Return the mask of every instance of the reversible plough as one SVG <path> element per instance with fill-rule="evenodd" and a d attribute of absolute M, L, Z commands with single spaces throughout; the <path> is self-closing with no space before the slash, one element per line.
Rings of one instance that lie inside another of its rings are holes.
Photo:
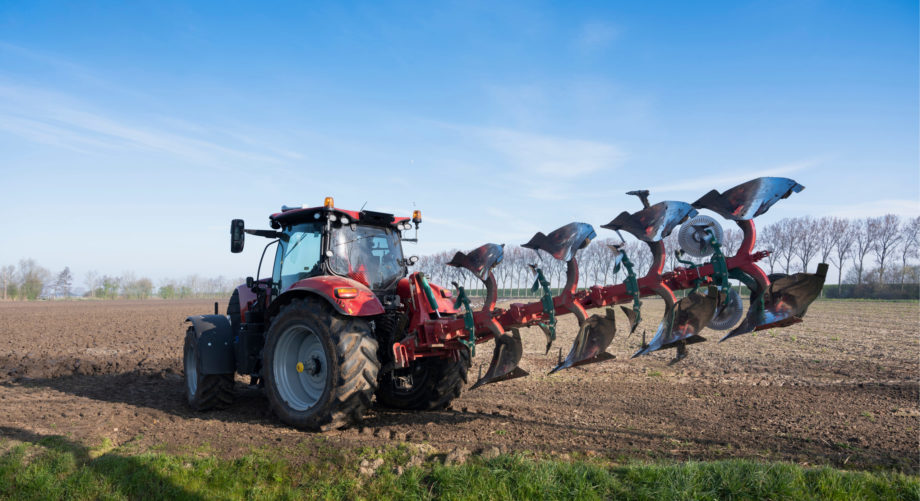
<path fill-rule="evenodd" d="M 625 283 L 577 290 L 578 274 L 577 251 L 587 246 L 597 235 L 589 223 L 572 222 L 546 235 L 538 232 L 524 247 L 540 251 L 567 264 L 566 281 L 559 296 L 552 296 L 550 285 L 539 266 L 531 265 L 535 278 L 533 291 L 543 290 L 541 301 L 496 308 L 497 286 L 492 270 L 503 258 L 503 245 L 486 244 L 467 253 L 458 252 L 448 264 L 469 270 L 485 284 L 486 298 L 480 311 L 471 311 L 464 289 L 455 283 L 459 292 L 455 307 L 463 306 L 462 318 L 436 318 L 439 307 L 420 274 L 414 274 L 414 282 L 430 299 L 419 307 L 409 327 L 410 336 L 393 346 L 396 363 L 404 368 L 421 353 L 447 353 L 495 338 L 495 346 L 490 366 L 473 387 L 527 375 L 518 365 L 522 355 L 521 327 L 537 326 L 545 333 L 547 353 L 554 340 L 557 315 L 575 314 L 580 329 L 568 354 L 551 372 L 614 358 L 606 351 L 616 332 L 614 310 L 608 307 L 603 315 L 587 315 L 587 310 L 620 304 L 628 321 L 630 334 L 636 329 L 641 318 L 642 297 L 657 296 L 664 300 L 665 314 L 653 338 L 648 343 L 644 338 L 634 357 L 673 347 L 677 352 L 672 364 L 687 356 L 687 345 L 706 340 L 700 334 L 705 327 L 729 331 L 720 341 L 750 332 L 798 323 L 822 289 L 828 265 L 821 263 L 816 272 L 769 276 L 756 264 L 771 251 L 755 251 L 756 233 L 753 218 L 766 212 L 774 203 L 804 189 L 796 181 L 783 178 L 757 178 L 721 193 L 714 189 L 692 204 L 678 201 L 663 201 L 650 206 L 647 191 L 628 192 L 641 200 L 644 208 L 634 213 L 623 212 L 603 227 L 619 234 L 620 243 L 609 246 L 615 255 L 614 270 L 625 269 Z M 646 275 L 638 278 L 624 247 L 623 230 L 649 245 L 653 261 Z M 721 250 L 722 228 L 714 218 L 697 213 L 704 208 L 738 224 L 744 238 L 734 256 L 725 256 Z M 664 272 L 666 256 L 664 240 L 680 224 L 678 261 L 686 265 Z M 740 280 L 750 291 L 749 310 L 742 322 L 742 301 L 728 279 Z M 698 258 L 710 258 L 700 266 L 679 258 L 685 253 Z M 674 291 L 689 290 L 687 295 L 678 301 Z"/>

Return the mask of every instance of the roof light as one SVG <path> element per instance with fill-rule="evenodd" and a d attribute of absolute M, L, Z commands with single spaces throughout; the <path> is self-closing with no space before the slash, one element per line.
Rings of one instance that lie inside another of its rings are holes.
<path fill-rule="evenodd" d="M 333 197 L 325 197 L 324 202 L 324 208 L 330 209 L 334 207 L 334 201 Z"/>
<path fill-rule="evenodd" d="M 414 210 L 413 212 L 412 219 L 413 223 L 418 224 L 422 222 L 421 210 Z"/>

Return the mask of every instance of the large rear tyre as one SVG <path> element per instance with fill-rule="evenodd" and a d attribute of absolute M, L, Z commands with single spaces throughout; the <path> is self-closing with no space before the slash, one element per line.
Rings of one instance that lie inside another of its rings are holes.
<path fill-rule="evenodd" d="M 343 427 L 360 420 L 369 406 L 377 384 L 379 365 L 377 357 L 377 341 L 373 338 L 369 322 L 359 317 L 341 316 L 321 300 L 308 298 L 294 300 L 283 308 L 273 320 L 269 329 L 263 353 L 263 375 L 268 400 L 273 412 L 285 423 L 298 428 L 314 430 L 325 430 Z"/>
<path fill-rule="evenodd" d="M 185 386 L 187 402 L 192 409 L 199 411 L 225 407 L 233 403 L 233 387 L 234 383 L 233 374 L 215 374 L 203 375 L 200 370 L 200 358 L 198 352 L 198 337 L 193 326 L 189 326 L 185 340 L 183 362 L 185 377 Z"/>
<path fill-rule="evenodd" d="M 431 357 L 418 360 L 406 369 L 396 369 L 381 376 L 376 395 L 378 405 L 392 408 L 408 410 L 438 410 L 448 408 L 452 400 L 460 396 L 463 386 L 468 381 L 468 370 L 471 364 L 469 352 L 466 348 L 459 350 L 459 360 L 449 360 Z"/>

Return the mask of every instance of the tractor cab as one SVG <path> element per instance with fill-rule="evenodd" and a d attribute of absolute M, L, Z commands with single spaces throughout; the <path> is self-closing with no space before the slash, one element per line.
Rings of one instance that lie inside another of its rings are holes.
<path fill-rule="evenodd" d="M 275 239 L 269 246 L 276 245 L 271 281 L 271 298 L 279 296 L 311 277 L 332 276 L 343 277 L 357 282 L 380 296 L 393 294 L 399 280 L 408 274 L 408 266 L 414 262 L 414 258 L 405 259 L 402 248 L 403 232 L 411 229 L 413 221 L 417 230 L 421 217 L 417 210 L 412 219 L 374 211 L 351 211 L 334 208 L 331 196 L 327 197 L 323 207 L 282 207 L 282 211 L 270 216 L 270 224 L 274 231 L 241 229 L 232 231 L 232 251 L 242 251 L 242 234 L 246 233 Z M 237 234 L 241 243 L 236 244 Z"/>
<path fill-rule="evenodd" d="M 342 216 L 312 212 L 322 217 L 314 219 L 310 213 L 301 215 L 300 220 L 288 218 L 280 224 L 282 236 L 277 241 L 272 277 L 275 295 L 285 292 L 295 284 L 306 278 L 324 275 L 335 275 L 352 279 L 380 294 L 390 292 L 394 289 L 397 281 L 407 274 L 407 262 L 403 256 L 401 241 L 401 230 L 391 224 L 370 224 Z"/>

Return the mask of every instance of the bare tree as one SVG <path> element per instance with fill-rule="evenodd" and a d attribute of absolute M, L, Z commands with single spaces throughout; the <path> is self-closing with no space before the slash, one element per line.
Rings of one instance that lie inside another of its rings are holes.
<path fill-rule="evenodd" d="M 680 249 L 678 241 L 678 231 L 674 231 L 663 240 L 665 246 L 666 262 L 667 268 L 672 270 L 681 264 L 677 261 L 677 253 Z"/>
<path fill-rule="evenodd" d="M 771 274 L 775 272 L 776 267 L 779 263 L 780 254 L 777 249 L 781 246 L 780 237 L 781 230 L 778 224 L 772 224 L 765 227 L 759 238 L 759 244 L 769 252 L 766 259 L 769 266 Z"/>
<path fill-rule="evenodd" d="M 723 237 L 722 248 L 723 253 L 727 256 L 733 256 L 737 251 L 743 239 L 743 234 L 741 230 L 736 228 L 731 228 L 724 231 Z"/>
<path fill-rule="evenodd" d="M 539 256 L 540 261 L 536 261 L 539 267 L 543 269 L 545 275 L 552 285 L 556 287 L 561 287 L 564 283 L 567 265 L 562 261 L 549 257 L 545 254 Z M 534 251 L 534 253 L 539 255 L 541 253 Z"/>
<path fill-rule="evenodd" d="M 14 283 L 15 275 L 15 267 L 12 265 L 7 265 L 0 268 L 0 293 L 4 300 L 9 299 L 9 292 Z"/>
<path fill-rule="evenodd" d="M 900 217 L 893 214 L 887 214 L 887 215 L 875 218 L 870 218 L 867 222 L 872 241 L 871 248 L 879 265 L 879 277 L 880 283 L 884 284 L 885 278 L 885 263 L 890 254 L 895 251 L 901 240 L 902 236 L 900 232 Z"/>
<path fill-rule="evenodd" d="M 834 218 L 830 230 L 836 237 L 836 242 L 834 247 L 836 260 L 833 264 L 838 268 L 838 295 L 839 293 L 839 288 L 842 284 L 843 269 L 847 259 L 851 253 L 855 239 L 850 234 L 855 231 L 854 226 L 856 226 L 847 219 L 841 218 Z"/>
<path fill-rule="evenodd" d="M 91 270 L 86 272 L 84 276 L 84 281 L 90 292 L 90 296 L 96 298 L 96 293 L 97 283 L 99 274 L 95 270 Z"/>
<path fill-rule="evenodd" d="M 795 234 L 793 252 L 799 259 L 802 265 L 802 272 L 808 272 L 808 265 L 818 251 L 820 243 L 819 233 L 819 227 L 813 218 L 808 216 L 791 219 L 790 227 Z"/>
<path fill-rule="evenodd" d="M 507 262 L 507 258 L 506 258 L 494 268 L 494 273 L 499 290 L 499 295 L 502 295 L 503 290 L 507 288 L 510 275 L 510 266 Z"/>
<path fill-rule="evenodd" d="M 615 280 L 613 270 L 613 266 L 615 259 L 615 254 L 609 246 L 615 242 L 613 239 L 607 239 L 601 243 L 600 258 L 602 262 L 602 268 L 603 272 L 600 283 L 602 285 L 607 285 L 610 283 L 615 283 Z"/>
<path fill-rule="evenodd" d="M 802 237 L 798 233 L 796 220 L 789 218 L 784 218 L 778 222 L 779 228 L 778 240 L 780 257 L 784 265 L 784 270 L 786 274 L 791 273 L 791 268 L 793 257 L 795 257 L 799 238 Z"/>
<path fill-rule="evenodd" d="M 864 262 L 866 255 L 870 252 L 873 247 L 873 237 L 870 232 L 869 225 L 867 220 L 856 220 L 851 226 L 851 234 L 853 238 L 853 257 L 856 268 L 856 284 L 861 286 L 862 282 L 864 269 Z"/>
<path fill-rule="evenodd" d="M 55 295 L 62 295 L 66 297 L 70 296 L 73 278 L 69 267 L 65 267 L 56 277 L 53 285 L 54 289 Z"/>
<path fill-rule="evenodd" d="M 920 247 L 920 216 L 907 219 L 904 223 L 901 229 L 902 242 L 901 249 L 902 267 L 900 275 L 900 283 L 902 287 L 908 274 L 908 263 L 909 259 L 918 257 L 918 247 Z"/>
<path fill-rule="evenodd" d="M 651 251 L 646 243 L 639 241 L 631 241 L 626 244 L 624 249 L 627 255 L 633 263 L 635 273 L 639 276 L 645 275 L 650 267 L 651 263 Z"/>
<path fill-rule="evenodd" d="M 840 234 L 836 232 L 834 226 L 835 218 L 829 217 L 823 217 L 815 221 L 816 227 L 816 232 L 818 243 L 818 248 L 817 252 L 820 257 L 820 261 L 825 263 L 829 262 L 830 256 L 840 238 Z"/>

